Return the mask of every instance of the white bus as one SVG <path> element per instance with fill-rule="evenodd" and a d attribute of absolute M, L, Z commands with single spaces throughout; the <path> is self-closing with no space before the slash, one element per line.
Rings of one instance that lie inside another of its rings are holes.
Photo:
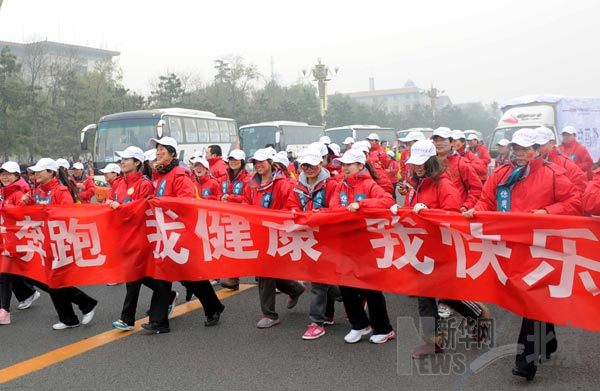
<path fill-rule="evenodd" d="M 332 143 L 336 143 L 342 147 L 343 142 L 347 137 L 351 137 L 356 141 L 363 140 L 367 138 L 370 133 L 377 133 L 381 141 L 385 140 L 388 141 L 388 145 L 393 145 L 397 137 L 395 129 L 391 128 L 385 128 L 375 125 L 349 125 L 347 126 L 325 129 L 325 135 L 330 137 Z"/>
<path fill-rule="evenodd" d="M 323 132 L 323 127 L 311 125 L 303 122 L 285 121 L 271 121 L 241 126 L 239 130 L 241 147 L 249 158 L 251 157 L 257 149 L 265 148 L 266 145 L 272 144 L 277 151 L 285 151 L 288 146 L 292 147 L 293 153 L 298 153 L 305 147 L 311 143 L 318 141 Z"/>
<path fill-rule="evenodd" d="M 177 140 L 180 147 L 179 158 L 183 163 L 195 152 L 199 151 L 203 153 L 209 145 L 219 145 L 225 157 L 231 149 L 235 149 L 239 142 L 239 136 L 236 121 L 232 119 L 218 117 L 213 113 L 204 111 L 176 108 L 159 109 L 135 111 L 112 114 L 101 117 L 98 124 L 90 124 L 81 130 L 81 146 L 83 151 L 89 151 L 92 157 L 95 172 L 115 160 L 114 152 L 122 150 L 131 145 L 137 146 L 144 150 L 149 149 L 148 142 L 150 138 L 169 136 Z"/>

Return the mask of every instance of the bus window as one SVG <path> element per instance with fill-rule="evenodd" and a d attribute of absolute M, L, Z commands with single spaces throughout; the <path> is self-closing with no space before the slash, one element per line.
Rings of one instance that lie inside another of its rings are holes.
<path fill-rule="evenodd" d="M 209 141 L 209 134 L 207 120 L 203 119 L 195 119 L 198 131 L 199 137 L 198 141 L 201 143 L 208 143 Z"/>
<path fill-rule="evenodd" d="M 210 142 L 220 142 L 219 131 L 218 125 L 216 121 L 214 120 L 208 120 L 209 129 L 210 137 Z"/>
<path fill-rule="evenodd" d="M 197 143 L 198 141 L 198 137 L 195 120 L 191 118 L 183 118 L 183 122 L 185 131 L 185 139 L 187 143 Z"/>
<path fill-rule="evenodd" d="M 227 122 L 223 121 L 218 121 L 219 126 L 220 130 L 220 141 L 223 142 L 229 142 L 229 130 L 227 124 Z"/>
<path fill-rule="evenodd" d="M 181 123 L 181 119 L 176 117 L 168 117 L 168 125 L 170 132 L 170 136 L 176 140 L 179 143 L 183 142 L 183 132 Z"/>
<path fill-rule="evenodd" d="M 230 138 L 231 142 L 236 142 L 237 140 L 237 134 L 236 127 L 234 122 L 228 122 L 227 125 L 228 123 Z"/>

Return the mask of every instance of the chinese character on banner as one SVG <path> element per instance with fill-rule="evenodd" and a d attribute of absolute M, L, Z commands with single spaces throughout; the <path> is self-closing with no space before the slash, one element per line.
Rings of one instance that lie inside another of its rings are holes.
<path fill-rule="evenodd" d="M 25 220 L 21 221 L 16 221 L 16 226 L 20 227 L 15 235 L 18 240 L 25 240 L 25 244 L 16 244 L 16 253 L 24 253 L 24 255 L 19 258 L 27 263 L 32 260 L 35 254 L 39 255 L 41 260 L 41 264 L 45 265 L 46 252 L 43 247 L 45 238 L 42 229 L 44 222 L 42 221 L 33 221 L 30 216 L 25 216 Z"/>
<path fill-rule="evenodd" d="M 317 261 L 321 255 L 321 252 L 312 248 L 319 242 L 314 238 L 314 233 L 319 231 L 318 227 L 312 228 L 308 226 L 296 224 L 293 220 L 285 220 L 282 225 L 272 222 L 263 222 L 262 225 L 269 228 L 269 244 L 267 254 L 273 256 L 277 254 L 282 255 L 290 254 L 292 261 L 300 261 L 303 252 L 314 261 Z M 279 247 L 280 243 L 284 246 Z"/>
<path fill-rule="evenodd" d="M 258 255 L 258 250 L 247 250 L 254 246 L 250 233 L 250 225 L 247 220 L 239 216 L 227 214 L 222 214 L 219 212 L 209 212 L 205 210 L 199 210 L 195 233 L 202 241 L 204 256 L 205 261 L 217 260 L 222 256 L 237 259 L 255 259 Z"/>
<path fill-rule="evenodd" d="M 383 219 L 365 219 L 368 231 L 380 234 L 382 238 L 370 239 L 373 249 L 384 248 L 384 253 L 383 258 L 377 258 L 378 268 L 390 268 L 393 264 L 398 270 L 409 264 L 418 271 L 424 274 L 432 274 L 434 267 L 434 261 L 431 257 L 424 256 L 422 261 L 418 259 L 417 254 L 423 244 L 424 240 L 416 235 L 428 235 L 426 228 L 410 228 L 416 226 L 416 222 L 411 217 L 407 217 L 400 221 L 400 216 L 394 216 L 391 220 Z M 394 260 L 394 252 L 396 247 L 401 242 L 404 248 L 404 253 L 399 257 Z"/>
<path fill-rule="evenodd" d="M 500 282 L 505 285 L 508 279 L 500 264 L 498 256 L 508 259 L 511 257 L 512 250 L 506 246 L 506 242 L 501 240 L 500 235 L 488 235 L 483 233 L 483 225 L 480 223 L 470 223 L 470 236 L 454 229 L 448 227 L 448 225 L 440 227 L 443 244 L 455 247 L 457 263 L 457 278 L 466 278 L 467 275 L 474 279 L 478 278 L 491 266 Z M 465 249 L 463 238 L 469 239 L 469 251 L 482 253 L 474 265 L 467 267 L 466 262 L 467 259 Z M 480 241 L 473 240 L 480 239 Z"/>
<path fill-rule="evenodd" d="M 556 269 L 547 260 L 554 260 L 562 263 L 562 271 L 559 285 L 549 285 L 550 296 L 556 298 L 566 298 L 571 296 L 577 267 L 585 270 L 577 273 L 587 291 L 594 296 L 600 295 L 600 290 L 592 277 L 590 271 L 600 272 L 600 261 L 584 257 L 577 254 L 576 241 L 573 239 L 584 239 L 596 242 L 599 241 L 591 230 L 587 229 L 565 229 L 561 230 L 534 230 L 533 244 L 530 248 L 532 257 L 544 259 L 539 266 L 522 279 L 530 286 L 535 284 L 550 273 Z M 562 252 L 549 249 L 546 248 L 548 237 L 557 237 L 562 238 Z"/>
<path fill-rule="evenodd" d="M 96 223 L 80 224 L 78 219 L 70 218 L 68 222 L 64 221 L 48 221 L 49 238 L 53 256 L 52 265 L 52 269 L 56 269 L 75 262 L 77 266 L 84 267 L 98 266 L 104 264 L 106 256 L 100 253 L 101 249 L 100 239 Z"/>
<path fill-rule="evenodd" d="M 176 250 L 177 243 L 182 234 L 175 231 L 185 231 L 185 225 L 177 220 L 179 216 L 171 210 L 164 212 L 162 208 L 157 207 L 154 212 L 150 209 L 145 212 L 148 217 L 146 220 L 146 226 L 156 230 L 147 236 L 149 242 L 154 244 L 153 254 L 155 258 L 159 258 L 164 259 L 168 257 L 178 264 L 184 264 L 188 262 L 189 258 L 189 250 L 185 248 L 181 247 L 178 253 Z"/>

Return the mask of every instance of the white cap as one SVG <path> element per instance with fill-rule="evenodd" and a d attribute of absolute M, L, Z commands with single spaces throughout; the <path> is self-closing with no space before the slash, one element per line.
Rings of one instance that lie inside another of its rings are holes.
<path fill-rule="evenodd" d="M 355 140 L 351 137 L 346 137 L 344 141 L 343 142 L 344 145 L 354 144 Z"/>
<path fill-rule="evenodd" d="M 191 162 L 196 158 L 198 157 L 202 157 L 202 152 L 200 151 L 194 151 L 190 156 L 188 160 Z"/>
<path fill-rule="evenodd" d="M 359 163 L 366 164 L 366 158 L 364 154 L 361 150 L 355 149 L 350 149 L 344 153 L 342 157 L 334 159 L 334 163 L 337 165 L 344 164 Z"/>
<path fill-rule="evenodd" d="M 114 173 L 119 174 L 121 173 L 121 169 L 120 166 L 114 163 L 108 163 L 105 168 L 98 170 L 103 174 Z"/>
<path fill-rule="evenodd" d="M 268 147 L 264 149 L 272 156 L 273 156 L 278 152 L 272 147 Z"/>
<path fill-rule="evenodd" d="M 452 131 L 450 128 L 446 127 L 437 127 L 433 132 L 432 137 L 435 136 L 436 136 L 448 139 L 452 137 Z"/>
<path fill-rule="evenodd" d="M 286 168 L 289 164 L 290 163 L 287 157 L 287 153 L 284 151 L 279 151 L 273 158 L 273 162 L 278 163 L 280 163 L 286 166 Z"/>
<path fill-rule="evenodd" d="M 334 155 L 339 156 L 341 151 L 341 147 L 337 144 L 335 143 L 331 143 L 329 146 L 329 147 L 332 151 Z"/>
<path fill-rule="evenodd" d="M 204 158 L 200 156 L 197 156 L 190 160 L 194 165 L 196 164 L 200 164 L 206 168 L 207 170 L 210 169 L 210 166 L 207 160 Z"/>
<path fill-rule="evenodd" d="M 498 141 L 497 145 L 504 146 L 508 146 L 510 144 L 510 140 L 506 139 L 502 139 Z"/>
<path fill-rule="evenodd" d="M 571 126 L 566 126 L 562 129 L 561 133 L 567 133 L 572 135 L 576 135 L 577 134 L 577 130 L 575 127 Z"/>
<path fill-rule="evenodd" d="M 73 164 L 72 168 L 78 170 L 82 170 L 84 169 L 84 165 L 80 162 L 77 162 Z M 57 165 L 58 167 L 58 164 Z"/>
<path fill-rule="evenodd" d="M 233 149 L 235 150 L 231 150 L 228 155 L 228 158 L 232 158 L 236 160 L 244 160 L 246 159 L 246 155 L 244 151 L 237 149 Z"/>
<path fill-rule="evenodd" d="M 466 140 L 468 141 L 472 141 L 475 140 L 479 141 L 479 138 L 476 133 L 472 133 L 468 135 Z"/>
<path fill-rule="evenodd" d="M 316 150 L 318 150 L 321 154 L 323 156 L 328 155 L 328 153 L 329 153 L 326 145 L 321 142 L 313 142 L 307 147 Z"/>
<path fill-rule="evenodd" d="M 316 166 L 322 162 L 322 156 L 320 155 L 320 151 L 310 148 L 306 148 L 308 149 L 303 150 L 300 155 L 298 160 L 300 164 L 310 164 L 308 165 Z"/>
<path fill-rule="evenodd" d="M 376 133 L 371 133 L 371 135 L 370 133 L 366 139 L 369 140 L 374 140 L 379 141 L 380 139 L 378 134 Z"/>
<path fill-rule="evenodd" d="M 466 138 L 465 134 L 462 130 L 456 129 L 452 131 L 452 135 L 451 136 L 453 140 L 464 139 Z"/>
<path fill-rule="evenodd" d="M 49 158 L 42 158 L 33 166 L 29 167 L 29 171 L 30 170 L 34 172 L 39 172 L 47 170 L 51 170 L 57 172 L 58 170 L 58 166 L 54 160 Z"/>
<path fill-rule="evenodd" d="M 156 157 L 157 150 L 154 148 L 144 152 L 144 161 L 152 161 L 156 160 L 157 156 Z"/>
<path fill-rule="evenodd" d="M 115 152 L 115 156 L 116 156 L 123 159 L 132 158 L 133 158 L 141 162 L 144 162 L 145 158 L 144 151 L 143 151 L 139 148 L 135 146 L 129 146 L 123 151 L 119 151 Z"/>
<path fill-rule="evenodd" d="M 161 139 L 152 138 L 149 142 L 149 146 L 153 148 L 157 148 L 157 145 L 170 146 L 174 148 L 177 154 L 178 150 L 178 146 L 177 142 L 174 138 L 170 137 L 162 137 Z"/>
<path fill-rule="evenodd" d="M 20 174 L 21 170 L 19 164 L 13 161 L 6 161 L 0 168 L 0 172 L 4 171 L 15 174 Z"/>
<path fill-rule="evenodd" d="M 66 159 L 62 158 L 60 158 L 55 161 L 60 169 L 60 167 L 62 167 L 66 169 L 68 169 L 70 168 L 70 164 L 69 163 Z"/>
<path fill-rule="evenodd" d="M 331 140 L 329 136 L 321 136 L 319 140 L 320 143 L 327 144 L 325 145 L 331 144 Z"/>
<path fill-rule="evenodd" d="M 540 145 L 544 145 L 551 141 L 555 141 L 556 139 L 554 132 L 550 129 L 546 127 L 539 127 L 534 130 L 537 132 L 537 139 L 536 144 Z"/>
<path fill-rule="evenodd" d="M 405 137 L 397 139 L 402 142 L 418 141 L 425 140 L 425 137 L 423 133 L 419 131 L 410 131 Z"/>
<path fill-rule="evenodd" d="M 392 151 L 388 151 L 387 154 L 389 156 L 392 158 L 393 158 L 395 157 L 395 153 Z"/>
<path fill-rule="evenodd" d="M 274 156 L 269 149 L 265 148 L 263 149 L 258 149 L 254 154 L 248 161 L 252 163 L 255 161 L 261 161 L 272 160 Z"/>
<path fill-rule="evenodd" d="M 362 140 L 353 144 L 353 145 L 351 149 L 362 151 L 362 152 L 369 153 L 370 149 L 370 145 L 368 141 L 364 140 Z"/>
<path fill-rule="evenodd" d="M 286 151 L 287 153 L 292 152 L 293 154 L 294 150 L 294 149 L 292 145 L 288 145 L 286 148 Z"/>
<path fill-rule="evenodd" d="M 406 163 L 409 164 L 420 165 L 424 164 L 427 160 L 433 156 L 436 156 L 436 149 L 433 143 L 429 140 L 421 140 L 423 141 L 418 141 L 413 144 L 410 151 L 411 154 L 409 158 Z"/>
<path fill-rule="evenodd" d="M 533 129 L 527 128 L 523 128 L 518 130 L 514 133 L 512 137 L 511 144 L 516 144 L 523 147 L 530 147 L 537 143 L 537 132 Z"/>

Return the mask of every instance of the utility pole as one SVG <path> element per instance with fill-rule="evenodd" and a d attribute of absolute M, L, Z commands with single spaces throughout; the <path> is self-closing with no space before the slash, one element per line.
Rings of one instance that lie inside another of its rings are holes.
<path fill-rule="evenodd" d="M 322 63 L 320 57 L 317 64 L 309 71 L 305 70 L 302 71 L 304 77 L 311 76 L 315 79 L 312 80 L 317 82 L 319 96 L 321 105 L 320 109 L 321 109 L 322 124 L 325 129 L 327 122 L 327 110 L 328 106 L 327 95 L 327 82 L 331 80 L 329 76 L 336 76 L 338 72 L 339 68 L 335 67 L 333 73 L 329 67 Z"/>

